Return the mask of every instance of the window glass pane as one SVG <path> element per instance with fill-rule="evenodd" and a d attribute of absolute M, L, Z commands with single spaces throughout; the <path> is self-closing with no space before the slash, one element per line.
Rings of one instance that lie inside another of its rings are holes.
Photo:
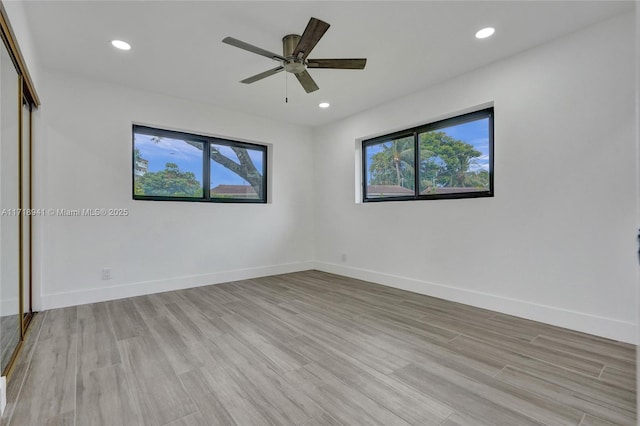
<path fill-rule="evenodd" d="M 210 197 L 220 199 L 224 198 L 233 199 L 264 199 L 264 172 L 265 168 L 264 159 L 264 150 L 258 148 L 254 149 L 242 146 L 231 146 L 211 143 L 210 148 Z"/>
<path fill-rule="evenodd" d="M 415 152 L 413 135 L 365 146 L 366 192 L 366 198 L 406 197 L 415 195 Z"/>
<path fill-rule="evenodd" d="M 419 133 L 420 165 L 419 170 L 421 195 L 442 194 L 448 194 L 489 191 L 490 185 L 489 117 L 427 132 Z"/>
<path fill-rule="evenodd" d="M 176 138 L 149 135 L 142 133 L 134 133 L 134 195 L 141 196 L 203 198 L 203 192 L 203 155 L 204 143 Z"/>

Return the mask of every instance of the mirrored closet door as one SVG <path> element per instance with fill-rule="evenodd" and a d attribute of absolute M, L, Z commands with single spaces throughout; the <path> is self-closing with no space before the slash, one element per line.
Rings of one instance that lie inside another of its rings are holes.
<path fill-rule="evenodd" d="M 0 97 L 0 362 L 0 374 L 10 379 L 13 363 L 18 355 L 28 326 L 32 318 L 32 251 L 31 247 L 32 233 L 32 150 L 33 142 L 32 109 L 38 106 L 39 102 L 18 46 L 7 19 L 3 4 L 0 2 Z"/>
<path fill-rule="evenodd" d="M 0 365 L 2 372 L 6 370 L 21 339 L 22 325 L 20 303 L 20 243 L 19 236 L 20 222 L 19 199 L 19 156 L 21 96 L 20 85 L 20 76 L 17 72 L 10 54 L 3 43 L 0 54 L 0 209 L 1 213 L 0 218 L 0 338 L 1 354 Z"/>

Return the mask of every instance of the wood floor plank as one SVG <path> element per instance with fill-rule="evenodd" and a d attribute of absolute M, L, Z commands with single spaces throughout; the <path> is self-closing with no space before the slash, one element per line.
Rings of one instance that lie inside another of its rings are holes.
<path fill-rule="evenodd" d="M 559 403 L 543 394 L 536 393 L 504 382 L 497 378 L 485 375 L 477 370 L 462 368 L 454 364 L 449 364 L 442 362 L 427 362 L 420 363 L 417 370 L 422 374 L 428 373 L 446 380 L 453 386 L 459 386 L 469 392 L 473 392 L 494 403 L 501 405 L 545 424 L 562 425 L 574 425 L 578 423 L 583 415 L 582 411 Z M 471 415 L 470 411 L 457 407 L 458 412 Z"/>
<path fill-rule="evenodd" d="M 296 352 L 291 348 L 284 345 L 277 341 L 270 341 L 264 336 L 248 321 L 237 315 L 225 315 L 222 319 L 233 328 L 238 338 L 254 348 L 266 359 L 280 371 L 287 371 L 297 369 L 308 363 L 308 360 Z"/>
<path fill-rule="evenodd" d="M 345 426 L 333 417 L 326 413 L 322 413 L 320 416 L 313 418 L 306 422 L 300 426 Z"/>
<path fill-rule="evenodd" d="M 475 426 L 482 425 L 478 419 L 469 416 L 462 413 L 455 412 L 442 422 L 440 426 Z"/>
<path fill-rule="evenodd" d="M 290 309 L 300 314 L 318 319 L 337 328 L 343 329 L 351 334 L 357 335 L 364 338 L 379 334 L 379 331 L 357 320 L 352 311 L 348 314 L 342 312 L 329 310 L 325 304 L 319 305 L 296 300 L 287 304 Z"/>
<path fill-rule="evenodd" d="M 607 383 L 598 378 L 569 370 L 565 368 L 535 359 L 519 353 L 494 346 L 491 344 L 462 336 L 452 340 L 451 345 L 459 351 L 472 352 L 484 359 L 493 360 L 498 363 L 503 363 L 521 369 L 560 386 L 570 389 L 572 393 L 592 395 L 599 399 L 604 404 L 609 404 L 627 410 L 633 410 L 635 406 L 635 389 L 630 391 Z"/>
<path fill-rule="evenodd" d="M 136 310 L 142 318 L 148 322 L 156 318 L 166 317 L 168 313 L 163 302 L 163 298 L 157 295 L 146 295 L 137 297 L 131 299 L 136 308 Z"/>
<path fill-rule="evenodd" d="M 613 426 L 614 424 L 590 415 L 586 413 L 582 421 L 579 426 Z"/>
<path fill-rule="evenodd" d="M 406 426 L 408 423 L 368 398 L 357 390 L 344 384 L 329 372 L 314 364 L 310 364 L 301 369 L 293 372 L 287 372 L 286 377 L 291 383 L 309 396 L 313 401 L 343 424 L 353 425 L 399 425 Z"/>
<path fill-rule="evenodd" d="M 394 353 L 395 351 L 390 352 L 377 347 L 360 335 L 351 333 L 347 333 L 342 329 L 319 319 L 301 313 L 295 316 L 296 322 L 302 331 L 306 331 L 306 336 L 314 339 L 319 344 L 326 345 L 337 348 L 346 355 L 358 358 L 371 367 L 385 374 L 389 374 L 397 369 L 410 364 L 407 360 L 397 357 Z"/>
<path fill-rule="evenodd" d="M 410 365 L 391 374 L 429 396 L 446 402 L 459 412 L 463 412 L 468 416 L 473 418 L 478 424 L 487 425 L 503 424 L 508 425 L 539 425 L 543 423 L 520 413 L 510 407 L 494 401 L 477 389 L 466 387 L 473 383 L 460 375 L 448 376 L 428 371 L 415 365 Z"/>
<path fill-rule="evenodd" d="M 182 383 L 185 389 L 198 408 L 198 414 L 207 421 L 206 425 L 215 426 L 224 426 L 237 424 L 232 417 L 215 394 L 215 387 L 210 387 L 206 379 L 199 369 L 184 373 L 179 376 Z"/>
<path fill-rule="evenodd" d="M 200 341 L 205 338 L 209 337 L 210 338 L 223 334 L 223 332 L 214 322 L 209 319 L 201 312 L 193 308 L 183 301 L 172 302 L 165 305 L 166 308 L 176 321 L 194 338 Z"/>
<path fill-rule="evenodd" d="M 178 378 L 164 354 L 163 348 L 149 335 L 122 340 L 117 343 L 123 360 L 124 369 L 131 387 L 133 396 L 137 403 L 145 425 L 162 425 L 189 415 L 198 409 L 180 383 Z"/>
<path fill-rule="evenodd" d="M 192 304 L 203 313 L 210 317 L 220 317 L 224 315 L 234 314 L 234 311 L 225 306 L 217 297 L 218 290 L 213 285 L 208 287 L 198 287 L 181 291 L 179 295 Z"/>
<path fill-rule="evenodd" d="M 149 331 L 133 299 L 124 299 L 106 302 L 109 315 L 117 341 L 146 335 Z"/>
<path fill-rule="evenodd" d="M 256 368 L 246 363 L 240 368 L 225 366 L 225 370 L 244 392 L 251 401 L 253 405 L 259 409 L 262 414 L 275 424 L 302 424 L 319 414 L 321 410 L 310 400 L 305 395 L 299 396 L 289 384 L 277 379 L 277 373 L 269 374 L 267 369 Z M 260 372 L 259 370 L 265 371 L 265 373 Z"/>
<path fill-rule="evenodd" d="M 619 370 L 627 371 L 629 375 L 635 375 L 636 367 L 636 360 L 628 358 L 623 354 L 618 351 L 608 350 L 600 345 L 591 344 L 591 342 L 583 343 L 579 345 L 569 340 L 549 337 L 542 335 L 538 335 L 531 343 L 549 349 L 557 350 L 596 361 L 606 366 L 613 367 Z M 623 356 L 615 356 L 619 354 Z"/>
<path fill-rule="evenodd" d="M 325 369 L 347 385 L 358 390 L 363 394 L 411 424 L 430 425 L 437 425 L 452 413 L 451 409 L 437 401 L 426 397 L 410 388 L 399 386 L 399 382 L 394 385 L 390 383 L 393 379 L 386 375 L 379 374 L 374 370 L 360 368 L 347 358 L 339 356 L 317 345 L 305 345 L 300 348 L 301 352 L 315 363 Z"/>
<path fill-rule="evenodd" d="M 270 338 L 282 342 L 286 342 L 301 335 L 299 331 L 285 322 L 276 315 L 273 314 L 273 309 L 265 309 L 265 304 L 269 302 L 259 301 L 257 296 L 247 296 L 247 303 L 238 303 L 234 304 L 236 314 L 249 321 L 257 328 L 259 329 L 261 334 L 266 335 Z M 271 307 L 278 305 L 269 305 Z"/>
<path fill-rule="evenodd" d="M 199 412 L 195 412 L 165 425 L 166 426 L 212 426 L 215 425 L 208 420 Z"/>
<path fill-rule="evenodd" d="M 149 322 L 148 326 L 150 331 L 150 335 L 154 338 L 156 346 L 162 349 L 164 357 L 169 363 L 176 375 L 204 366 L 210 358 L 206 351 L 195 336 L 189 334 L 179 323 L 168 316 L 156 317 L 154 321 Z"/>
<path fill-rule="evenodd" d="M 116 337 L 112 327 L 106 303 L 97 303 L 79 306 L 77 309 L 79 340 L 78 345 L 78 372 L 85 373 L 107 366 L 117 364 L 121 362 L 120 355 L 116 343 Z"/>
<path fill-rule="evenodd" d="M 40 339 L 45 340 L 52 337 L 60 337 L 77 333 L 77 307 L 70 307 L 68 308 L 50 310 L 46 312 L 46 321 L 43 321 L 42 327 L 40 333 Z"/>
<path fill-rule="evenodd" d="M 586 358 L 582 356 L 569 353 L 550 348 L 544 348 L 522 340 L 504 335 L 487 327 L 486 323 L 480 324 L 473 324 L 449 318 L 442 318 L 435 314 L 426 314 L 423 319 L 431 323 L 436 325 L 482 341 L 490 343 L 508 351 L 517 352 L 523 355 L 534 358 L 567 368 L 576 371 L 598 377 L 604 367 L 603 363 Z"/>
<path fill-rule="evenodd" d="M 447 367 L 471 376 L 479 375 L 493 376 L 506 365 L 500 362 L 489 362 L 474 352 L 454 351 L 449 346 L 444 344 L 416 345 L 405 342 L 391 335 L 382 335 L 370 340 L 372 344 L 386 351 L 393 351 L 400 358 L 406 360 L 407 363 L 414 363 L 421 364 L 425 362 L 429 362 Z"/>
<path fill-rule="evenodd" d="M 253 401 L 257 401 L 264 411 L 270 411 L 273 407 L 277 411 L 268 415 L 274 422 L 286 424 L 295 423 L 303 423 L 310 418 L 318 416 L 323 413 L 314 403 L 303 394 L 299 393 L 267 364 L 253 361 L 250 357 L 235 356 L 235 353 L 221 348 L 221 352 L 217 352 L 216 365 L 224 369 Z M 234 351 L 239 348 L 235 344 Z"/>
<path fill-rule="evenodd" d="M 77 417 L 76 421 L 77 425 L 97 426 L 110 424 L 134 426 L 143 424 L 139 409 L 133 402 L 133 395 L 122 365 L 118 364 L 90 370 L 79 374 L 77 380 L 76 395 Z"/>
<path fill-rule="evenodd" d="M 72 424 L 75 411 L 75 384 L 77 336 L 75 323 L 69 323 L 68 318 L 74 316 L 76 312 L 74 308 L 68 315 L 58 312 L 52 317 L 55 327 L 48 327 L 44 339 L 40 336 L 37 349 L 34 353 L 21 393 L 10 423 L 17 426 L 27 425 L 66 424 L 71 413 Z M 70 329 L 68 334 L 63 334 L 61 326 L 64 322 Z"/>
<path fill-rule="evenodd" d="M 560 403 L 594 416 L 614 423 L 620 425 L 636 425 L 635 410 L 627 410 L 604 403 L 596 397 L 585 393 L 580 393 L 576 392 L 571 389 L 529 373 L 513 367 L 507 367 L 496 377 L 503 381 L 524 388 L 528 389 L 538 394 L 543 394 L 552 399 Z"/>
<path fill-rule="evenodd" d="M 632 398 L 636 391 L 636 374 L 606 366 L 603 371 L 599 378 L 603 382 L 609 385 L 626 390 Z"/>
<path fill-rule="evenodd" d="M 537 334 L 562 340 L 569 342 L 570 341 L 579 345 L 584 344 L 590 346 L 600 344 L 607 351 L 616 353 L 623 357 L 631 359 L 635 357 L 635 346 L 630 344 L 584 333 L 539 322 L 500 313 L 497 313 L 487 321 L 492 323 L 497 322 L 508 323 L 518 327 L 536 330 Z"/>
<path fill-rule="evenodd" d="M 370 327 L 377 330 L 411 342 L 421 341 L 424 344 L 428 342 L 447 342 L 460 335 L 459 333 L 435 326 L 426 321 L 399 319 L 386 315 L 376 315 L 364 314 L 357 317 L 356 321 L 366 324 Z"/>
<path fill-rule="evenodd" d="M 213 426 L 214 421 L 225 421 L 224 425 L 257 426 L 271 425 L 275 424 L 254 405 L 249 398 L 233 379 L 221 368 L 204 368 L 183 374 L 181 378 L 202 409 L 207 403 L 193 393 L 201 390 L 205 396 L 209 394 L 213 396 L 212 401 L 218 401 L 225 410 L 220 413 L 216 413 L 211 417 Z M 230 416 L 234 422 L 228 421 Z M 211 411 L 202 411 L 206 413 Z"/>

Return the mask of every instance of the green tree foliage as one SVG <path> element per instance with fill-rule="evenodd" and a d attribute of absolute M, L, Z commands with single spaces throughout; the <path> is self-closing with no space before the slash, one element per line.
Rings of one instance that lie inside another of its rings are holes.
<path fill-rule="evenodd" d="M 401 186 L 410 189 L 414 189 L 415 185 L 414 174 L 414 146 L 412 137 L 393 140 L 382 145 L 382 150 L 372 156 L 371 164 L 369 168 L 370 176 L 370 183 L 376 185 L 392 185 Z"/>
<path fill-rule="evenodd" d="M 137 176 L 134 185 L 136 195 L 198 197 L 202 197 L 202 187 L 193 172 L 182 172 L 177 164 L 173 163 L 166 163 L 164 170 L 156 172 L 148 172 L 142 176 Z"/>
<path fill-rule="evenodd" d="M 482 153 L 474 149 L 473 145 L 455 139 L 442 132 L 433 131 L 420 134 L 420 148 L 427 158 L 421 158 L 421 175 L 436 182 L 436 186 L 455 187 L 468 187 L 477 186 L 477 176 L 471 177 L 478 174 L 468 171 L 473 159 L 480 157 Z"/>
<path fill-rule="evenodd" d="M 440 131 L 432 131 L 419 134 L 420 155 L 419 172 L 421 191 L 445 187 L 465 187 L 488 188 L 489 182 L 489 173 L 485 170 L 473 171 L 469 170 L 475 159 L 483 155 L 471 145 L 453 138 Z M 391 141 L 384 144 L 381 151 L 372 156 L 369 168 L 370 178 L 370 184 L 377 185 L 397 185 L 414 190 L 414 152 L 413 137 L 409 137 Z"/>

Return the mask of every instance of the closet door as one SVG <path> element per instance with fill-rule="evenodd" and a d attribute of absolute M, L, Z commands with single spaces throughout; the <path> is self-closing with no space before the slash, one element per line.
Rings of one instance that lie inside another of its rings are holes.
<path fill-rule="evenodd" d="M 1 48 L 0 57 L 0 209 L 1 213 L 0 218 L 0 345 L 1 351 L 0 370 L 5 371 L 21 339 L 22 320 L 20 310 L 20 259 L 19 226 L 20 222 L 19 199 L 19 135 L 21 100 L 20 79 L 13 62 L 3 43 L 0 43 Z"/>

